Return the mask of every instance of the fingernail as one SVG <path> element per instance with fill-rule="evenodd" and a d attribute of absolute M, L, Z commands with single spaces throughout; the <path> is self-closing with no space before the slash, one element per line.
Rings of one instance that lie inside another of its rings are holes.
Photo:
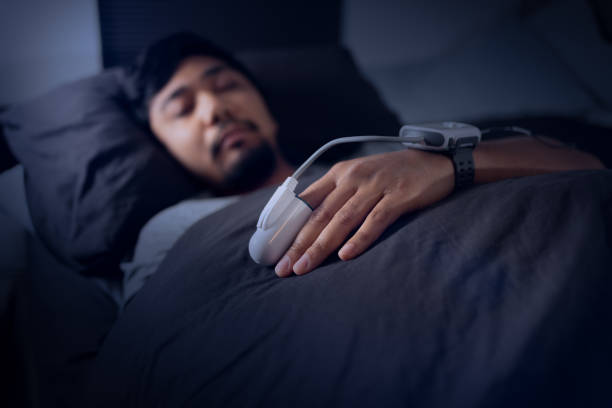
<path fill-rule="evenodd" d="M 287 275 L 289 271 L 290 273 L 290 260 L 289 258 L 286 254 L 277 264 L 275 268 L 275 273 L 280 277 Z"/>
<path fill-rule="evenodd" d="M 306 253 L 302 255 L 302 256 L 295 264 L 293 268 L 293 270 L 297 275 L 302 274 L 308 271 L 309 266 L 310 262 L 310 257 L 308 253 Z"/>
<path fill-rule="evenodd" d="M 352 243 L 346 243 L 341 249 L 338 254 L 340 258 L 350 258 L 354 253 L 355 249 L 355 245 Z"/>

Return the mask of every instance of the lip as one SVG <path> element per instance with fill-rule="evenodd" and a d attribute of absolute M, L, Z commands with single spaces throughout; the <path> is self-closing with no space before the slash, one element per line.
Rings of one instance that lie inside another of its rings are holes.
<path fill-rule="evenodd" d="M 224 132 L 221 136 L 219 140 L 219 145 L 220 149 L 225 149 L 231 146 L 244 137 L 248 133 L 250 132 L 250 129 L 242 126 L 236 126 L 238 127 L 233 127 Z"/>
<path fill-rule="evenodd" d="M 243 130 L 236 130 L 238 131 L 233 131 L 228 134 L 222 139 L 221 146 L 222 149 L 226 149 L 231 147 L 244 138 L 245 134 L 249 131 Z"/>

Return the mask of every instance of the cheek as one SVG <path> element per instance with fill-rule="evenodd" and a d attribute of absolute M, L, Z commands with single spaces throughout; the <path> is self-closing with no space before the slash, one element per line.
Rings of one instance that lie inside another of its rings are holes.
<path fill-rule="evenodd" d="M 258 127 L 261 134 L 269 141 L 275 144 L 276 127 L 277 126 L 275 121 L 262 98 L 261 98 L 255 93 L 242 94 L 237 101 L 237 106 L 241 106 L 241 112 L 237 112 L 240 116 L 252 120 Z"/>
<path fill-rule="evenodd" d="M 197 151 L 203 149 L 203 144 L 200 137 L 198 138 L 195 130 L 185 126 L 172 126 L 164 130 L 164 134 L 169 136 L 162 138 L 162 143 L 172 152 L 185 158 L 190 156 Z"/>
<path fill-rule="evenodd" d="M 159 138 L 170 153 L 184 166 L 190 170 L 200 175 L 207 175 L 212 170 L 209 170 L 210 164 L 210 152 L 206 145 L 201 131 L 190 126 L 184 124 L 170 127 L 164 128 L 163 133 L 167 137 Z"/>

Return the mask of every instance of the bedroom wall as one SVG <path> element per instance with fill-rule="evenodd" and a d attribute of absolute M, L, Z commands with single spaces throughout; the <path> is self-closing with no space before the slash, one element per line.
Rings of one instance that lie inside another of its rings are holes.
<path fill-rule="evenodd" d="M 366 69 L 377 69 L 405 64 L 414 64 L 423 62 L 447 52 L 476 36 L 501 17 L 517 10 L 523 0 L 466 0 L 459 2 L 454 0 L 417 1 L 387 0 L 344 0 L 344 6 L 342 22 L 342 41 L 353 53 L 357 61 Z"/>
<path fill-rule="evenodd" d="M 612 108 L 612 83 L 607 72 L 612 60 L 612 46 L 598 38 L 594 19 L 587 0 L 467 0 L 460 2 L 449 0 L 342 0 L 340 41 L 353 52 L 357 61 L 379 88 L 387 102 L 406 120 L 412 121 L 518 115 L 535 113 L 580 114 L 604 111 L 600 121 L 612 121 L 607 113 Z M 20 2 L 0 2 L 0 106 L 32 97 L 61 83 L 98 72 L 102 67 L 99 15 L 96 0 L 24 0 Z M 541 9 L 525 18 L 516 18 L 526 3 Z M 131 0 L 135 4 L 142 0 Z"/>
<path fill-rule="evenodd" d="M 96 0 L 20 0 L 22 1 L 0 1 L 0 105 L 8 104 L 32 97 L 51 88 L 60 83 L 93 74 L 101 69 L 101 57 Z"/>
<path fill-rule="evenodd" d="M 209 38 L 226 49 L 237 51 L 259 48 L 283 48 L 335 43 L 339 40 L 339 25 L 342 0 L 310 0 L 306 2 L 279 0 L 157 0 L 153 2 L 149 0 L 98 0 L 102 43 L 103 62 L 105 67 L 129 63 L 145 47 L 154 41 L 177 31 L 188 30 Z"/>
<path fill-rule="evenodd" d="M 374 8 L 370 0 L 344 0 L 342 42 L 353 51 L 356 59 L 387 102 L 406 123 L 433 120 L 466 120 L 534 115 L 568 115 L 585 117 L 597 123 L 612 124 L 612 76 L 608 73 L 612 62 L 612 44 L 605 42 L 598 32 L 595 16 L 588 0 L 469 0 L 457 2 L 451 0 L 419 1 L 379 0 Z"/>

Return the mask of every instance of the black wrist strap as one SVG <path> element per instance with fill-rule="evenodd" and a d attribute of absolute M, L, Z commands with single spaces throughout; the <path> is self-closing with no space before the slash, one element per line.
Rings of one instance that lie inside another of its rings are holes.
<path fill-rule="evenodd" d="M 460 190 L 472 185 L 474 181 L 474 175 L 473 146 L 468 147 L 460 147 L 453 150 L 450 155 L 452 159 L 455 172 L 455 190 Z"/>

